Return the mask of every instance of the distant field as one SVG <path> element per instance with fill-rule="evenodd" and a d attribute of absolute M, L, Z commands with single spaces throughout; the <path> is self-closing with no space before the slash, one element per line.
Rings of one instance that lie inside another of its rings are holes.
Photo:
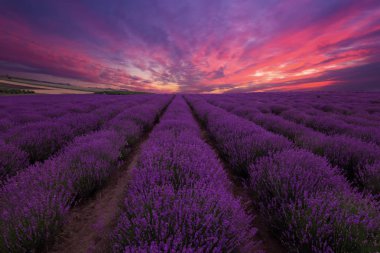
<path fill-rule="evenodd" d="M 40 87 L 36 87 L 38 86 L 34 87 L 28 86 L 17 83 L 16 84 L 12 83 L 7 83 L 0 80 L 0 89 L 23 89 L 28 90 L 28 89 L 30 90 L 31 88 L 36 89 L 45 89 L 47 88 Z"/>
<path fill-rule="evenodd" d="M 137 92 L 125 90 L 108 89 L 94 88 L 81 87 L 68 84 L 64 83 L 57 83 L 21 78 L 4 76 L 0 76 L 0 95 L 2 90 L 4 91 L 11 90 L 17 91 L 18 90 L 32 91 L 36 94 L 94 94 L 119 95 L 142 94 L 142 92 Z"/>
<path fill-rule="evenodd" d="M 380 225 L 379 199 L 380 187 L 380 93 L 348 93 L 306 92 L 302 93 L 264 93 L 209 95 L 173 95 L 139 94 L 128 96 L 87 95 L 33 96 L 0 97 L 0 252 L 45 252 L 46 248 L 55 252 L 166 252 L 165 247 L 169 244 L 178 250 L 172 252 L 257 252 L 310 252 L 369 253 L 378 252 Z"/>
<path fill-rule="evenodd" d="M 57 86 L 51 86 L 44 84 L 45 85 L 35 84 L 31 84 L 27 82 L 20 81 L 6 80 L 0 80 L 0 87 L 2 87 L 12 89 L 25 89 L 34 91 L 37 94 L 91 94 L 95 92 L 75 89 L 69 86 L 62 88 L 61 88 Z"/>

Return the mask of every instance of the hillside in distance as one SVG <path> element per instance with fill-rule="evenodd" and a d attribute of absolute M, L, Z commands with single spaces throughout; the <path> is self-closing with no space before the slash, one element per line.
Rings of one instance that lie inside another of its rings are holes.
<path fill-rule="evenodd" d="M 65 94 L 108 94 L 112 95 L 113 94 L 117 95 L 134 94 L 139 92 L 130 91 L 125 89 L 118 90 L 109 88 L 105 89 L 100 88 L 82 87 L 78 86 L 68 83 L 52 82 L 48 81 L 25 78 L 6 75 L 0 75 L 0 94 Z"/>

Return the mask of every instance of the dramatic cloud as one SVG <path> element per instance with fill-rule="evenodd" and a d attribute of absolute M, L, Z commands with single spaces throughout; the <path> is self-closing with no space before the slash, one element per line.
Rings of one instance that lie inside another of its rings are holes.
<path fill-rule="evenodd" d="M 2 0 L 0 12 L 0 73 L 13 73 L 25 75 L 39 75 L 43 78 L 66 80 L 85 86 L 108 87 L 161 92 L 224 92 L 327 89 L 352 90 L 379 90 L 380 80 L 379 64 L 380 60 L 380 5 L 378 0 L 336 0 L 324 1 L 302 0 L 146 0 L 119 0 L 107 1 L 97 0 L 63 1 Z"/>

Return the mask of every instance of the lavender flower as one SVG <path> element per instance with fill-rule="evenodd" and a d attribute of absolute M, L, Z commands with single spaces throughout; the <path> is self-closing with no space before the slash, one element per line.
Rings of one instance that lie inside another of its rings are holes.
<path fill-rule="evenodd" d="M 86 135 L 77 137 L 59 152 L 42 163 L 37 163 L 29 167 L 7 181 L 0 189 L 0 252 L 25 252 L 36 251 L 45 249 L 47 243 L 51 242 L 62 227 L 66 215 L 72 205 L 86 198 L 101 187 L 117 166 L 122 148 L 127 144 L 128 134 L 124 135 L 130 128 L 137 135 L 133 138 L 140 139 L 143 132 L 135 129 L 142 129 L 142 125 L 126 116 L 124 121 L 114 121 L 119 125 L 115 128 L 113 123 L 105 124 L 105 128 L 99 131 L 91 132 Z M 146 117 L 156 117 L 169 101 L 170 97 L 164 96 L 141 97 L 137 96 L 135 100 L 140 102 L 145 100 L 155 108 L 155 115 L 146 115 Z M 133 110 L 139 111 L 139 106 L 135 106 Z M 152 122 L 149 118 L 145 122 Z M 129 107 L 127 110 L 132 111 Z"/>
<path fill-rule="evenodd" d="M 187 106 L 181 97 L 176 97 L 151 134 L 149 140 L 143 145 L 137 168 L 132 171 L 132 177 L 123 206 L 123 210 L 113 235 L 114 242 L 113 247 L 113 252 L 230 252 L 244 246 L 251 247 L 255 244 L 252 238 L 256 230 L 249 225 L 252 218 L 246 215 L 239 202 L 229 191 L 230 184 L 224 172 L 212 151 L 201 139 L 200 131 Z"/>

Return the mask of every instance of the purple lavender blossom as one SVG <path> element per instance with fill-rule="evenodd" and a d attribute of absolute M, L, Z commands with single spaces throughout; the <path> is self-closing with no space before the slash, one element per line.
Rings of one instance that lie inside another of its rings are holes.
<path fill-rule="evenodd" d="M 245 157 L 246 161 L 250 164 L 248 177 L 249 183 L 248 189 L 252 197 L 252 202 L 266 219 L 272 230 L 292 252 L 377 252 L 379 243 L 380 219 L 378 202 L 371 195 L 366 196 L 351 187 L 341 174 L 339 169 L 331 167 L 325 158 L 319 157 L 305 150 L 296 150 L 290 145 L 286 148 L 280 149 L 258 156 L 253 152 L 250 157 Z M 220 151 L 229 163 L 238 152 L 244 153 L 243 148 L 250 150 L 249 146 L 241 146 L 237 143 L 230 146 L 224 144 L 231 143 L 230 139 L 239 139 L 244 131 L 237 131 L 238 126 L 247 124 L 243 118 L 234 117 L 234 123 L 230 122 L 232 117 L 230 113 L 208 103 L 200 96 L 186 96 L 189 102 L 211 136 L 217 139 L 217 147 L 224 147 Z M 219 100 L 213 97 L 213 101 L 219 105 L 227 103 L 225 108 L 235 108 L 234 104 L 240 105 L 243 100 L 226 102 L 228 99 Z M 301 132 L 301 136 L 307 137 L 310 144 L 321 142 L 321 132 L 309 137 Z M 292 128 L 281 128 L 281 120 L 277 126 L 275 120 L 271 121 L 273 125 L 264 120 L 266 128 L 283 130 Z M 255 138 L 265 138 L 265 130 L 261 129 L 261 134 L 251 134 Z M 349 149 L 349 147 L 337 147 L 336 150 Z M 290 136 L 298 137 L 295 133 L 288 131 Z M 374 158 L 365 156 L 360 158 L 365 160 Z M 330 150 L 321 144 L 320 149 Z M 254 108 L 250 116 L 255 117 Z M 251 123 L 253 128 L 257 129 L 257 125 Z M 339 152 L 335 157 L 343 157 Z M 334 154 L 333 149 L 327 154 Z M 322 139 L 322 144 L 327 142 Z M 311 145 L 316 148 L 316 143 Z M 241 113 L 245 113 L 250 110 L 246 110 Z M 276 141 L 271 145 L 277 145 Z M 217 97 L 221 99 L 225 97 Z"/>
<path fill-rule="evenodd" d="M 76 202 L 86 198 L 101 187 L 112 172 L 116 169 L 122 150 L 127 143 L 128 135 L 123 135 L 130 129 L 139 134 L 136 138 L 140 138 L 143 132 L 135 129 L 142 129 L 141 124 L 136 128 L 137 123 L 126 116 L 124 121 L 116 121 L 120 125 L 116 128 L 111 124 L 105 124 L 106 128 L 99 131 L 92 132 L 86 135 L 77 137 L 58 153 L 42 163 L 37 163 L 29 167 L 7 181 L 0 189 L 0 252 L 26 252 L 42 250 L 48 242 L 52 241 L 61 228 L 69 208 Z M 169 101 L 169 96 L 156 96 L 146 102 L 152 105 L 156 113 L 155 118 Z M 136 97 L 139 102 L 148 99 Z M 139 112 L 139 105 L 133 108 Z M 150 118 L 153 115 L 145 115 Z M 147 123 L 152 120 L 146 119 Z M 129 122 L 133 122 L 130 127 Z"/>
<path fill-rule="evenodd" d="M 187 106 L 181 97 L 177 97 L 172 103 L 150 136 L 149 140 L 143 146 L 137 168 L 132 171 L 132 179 L 124 202 L 123 211 L 115 228 L 113 252 L 142 252 L 146 249 L 150 252 L 230 252 L 241 247 L 255 244 L 251 237 L 255 234 L 255 229 L 249 226 L 251 218 L 245 214 L 238 200 L 233 197 L 229 190 L 230 184 L 227 177 L 212 151 L 201 139 L 200 131 Z"/>
<path fill-rule="evenodd" d="M 377 187 L 371 187 L 362 182 L 370 180 L 363 178 L 365 174 L 362 170 L 370 167 L 380 159 L 380 148 L 372 142 L 365 142 L 357 138 L 352 137 L 345 135 L 327 135 L 307 127 L 307 123 L 308 115 L 300 109 L 286 110 L 286 106 L 280 106 L 271 102 L 262 104 L 250 99 L 236 99 L 239 95 L 233 96 L 224 96 L 223 100 L 212 96 L 207 97 L 211 103 L 229 110 L 235 114 L 250 120 L 255 123 L 272 132 L 283 135 L 293 141 L 296 146 L 306 149 L 318 155 L 326 157 L 332 166 L 338 166 L 344 175 L 359 188 L 371 191 L 374 194 L 379 194 Z M 291 121 L 281 117 L 283 115 L 292 115 Z M 375 175 L 371 180 L 378 180 L 380 175 Z M 372 183 L 375 184 L 380 184 L 380 180 Z M 379 130 L 373 134 L 380 134 Z"/>

